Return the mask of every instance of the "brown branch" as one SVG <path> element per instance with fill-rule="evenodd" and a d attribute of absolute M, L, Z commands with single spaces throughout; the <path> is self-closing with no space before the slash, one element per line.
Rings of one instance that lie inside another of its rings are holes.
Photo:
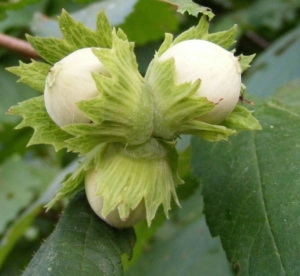
<path fill-rule="evenodd" d="M 32 48 L 30 44 L 23 40 L 9 36 L 4 34 L 0 34 L 0 47 L 6 48 L 7 49 L 18 53 L 28 58 L 38 58 L 39 56 L 37 52 Z"/>
<path fill-rule="evenodd" d="M 246 36 L 250 39 L 256 44 L 263 49 L 264 49 L 268 48 L 270 43 L 266 40 L 260 36 L 256 33 L 250 30 L 249 30 L 246 32 Z"/>

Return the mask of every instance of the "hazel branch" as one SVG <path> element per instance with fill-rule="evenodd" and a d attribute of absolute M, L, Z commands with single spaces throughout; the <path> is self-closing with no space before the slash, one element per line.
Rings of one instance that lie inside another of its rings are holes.
<path fill-rule="evenodd" d="M 18 53 L 22 55 L 23 56 L 30 58 L 38 58 L 39 56 L 37 52 L 32 48 L 30 44 L 20 39 L 9 36 L 4 34 L 0 34 L 0 47 L 6 48 L 7 49 Z"/>

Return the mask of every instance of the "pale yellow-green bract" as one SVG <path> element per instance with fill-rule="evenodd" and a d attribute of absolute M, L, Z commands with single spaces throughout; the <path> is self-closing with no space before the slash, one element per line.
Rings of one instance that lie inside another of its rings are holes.
<path fill-rule="evenodd" d="M 177 137 L 184 133 L 196 135 L 212 142 L 226 139 L 238 131 L 260 129 L 259 123 L 245 107 L 237 106 L 221 124 L 209 124 L 196 119 L 214 108 L 215 104 L 203 97 L 194 97 L 202 83 L 199 79 L 193 82 L 176 83 L 174 62 L 171 58 L 159 63 L 159 57 L 171 47 L 183 41 L 194 39 L 206 40 L 216 44 L 225 49 L 230 49 L 235 42 L 236 26 L 226 31 L 211 34 L 208 32 L 209 24 L 207 18 L 203 16 L 198 25 L 189 29 L 175 38 L 170 34 L 166 34 L 165 39 L 151 63 L 145 77 L 140 74 L 134 51 L 134 43 L 129 41 L 123 31 L 111 27 L 104 12 L 99 13 L 95 32 L 89 29 L 81 23 L 73 20 L 64 10 L 59 19 L 60 28 L 63 35 L 62 39 L 52 38 L 26 37 L 45 62 L 20 63 L 17 67 L 7 69 L 20 77 L 19 81 L 24 83 L 43 93 L 47 76 L 55 64 L 79 49 L 90 48 L 105 69 L 106 74 L 93 73 L 92 78 L 97 90 L 93 97 L 76 103 L 78 109 L 88 118 L 87 122 L 72 123 L 60 127 L 51 120 L 45 107 L 43 95 L 28 100 L 12 107 L 8 113 L 22 116 L 23 120 L 16 128 L 31 127 L 35 130 L 28 145 L 44 143 L 53 145 L 57 151 L 64 147 L 84 157 L 75 171 L 63 182 L 54 199 L 47 205 L 48 209 L 58 200 L 64 197 L 73 195 L 84 187 L 85 173 L 94 169 L 97 195 L 103 199 L 102 218 L 117 210 L 121 219 L 126 220 L 132 209 L 136 208 L 143 201 L 145 205 L 145 215 L 149 226 L 158 208 L 161 204 L 167 216 L 170 209 L 172 197 L 179 204 L 176 193 L 176 186 L 183 183 L 177 174 L 178 158 L 175 146 Z M 241 71 L 246 70 L 254 56 L 242 56 L 238 57 Z"/>

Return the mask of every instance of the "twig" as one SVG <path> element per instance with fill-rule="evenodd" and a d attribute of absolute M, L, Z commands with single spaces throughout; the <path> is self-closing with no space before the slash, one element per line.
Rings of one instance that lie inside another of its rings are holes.
<path fill-rule="evenodd" d="M 38 58 L 39 56 L 37 52 L 32 48 L 30 44 L 20 39 L 9 36 L 4 34 L 0 34 L 0 47 L 2 47 L 18 53 L 22 55 L 23 56 L 30 58 Z"/>
<path fill-rule="evenodd" d="M 263 49 L 264 49 L 268 48 L 270 43 L 266 40 L 260 36 L 256 33 L 250 30 L 249 30 L 246 32 L 246 36 L 250 39 L 256 44 Z"/>

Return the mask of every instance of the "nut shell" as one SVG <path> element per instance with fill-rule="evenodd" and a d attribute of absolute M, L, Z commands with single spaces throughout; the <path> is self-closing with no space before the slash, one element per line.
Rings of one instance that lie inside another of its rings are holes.
<path fill-rule="evenodd" d="M 201 80 L 201 85 L 196 95 L 206 98 L 216 104 L 215 108 L 210 112 L 200 117 L 199 120 L 209 123 L 220 123 L 232 112 L 238 101 L 241 88 L 241 68 L 237 57 L 236 57 L 230 52 L 224 49 L 218 45 L 205 40 L 187 40 L 174 45 L 163 53 L 159 59 L 162 61 L 173 58 L 175 62 L 175 80 L 178 85 L 185 82 L 193 82 L 199 79 Z"/>
<path fill-rule="evenodd" d="M 86 117 L 84 113 L 79 110 L 76 103 L 83 100 L 88 100 L 95 97 L 99 94 L 95 82 L 91 73 L 109 75 L 101 62 L 94 54 L 91 48 L 83 48 L 72 53 L 55 64 L 50 70 L 47 77 L 44 93 L 44 99 L 47 112 L 53 121 L 60 127 L 70 124 L 77 123 L 88 123 L 90 120 Z"/>

